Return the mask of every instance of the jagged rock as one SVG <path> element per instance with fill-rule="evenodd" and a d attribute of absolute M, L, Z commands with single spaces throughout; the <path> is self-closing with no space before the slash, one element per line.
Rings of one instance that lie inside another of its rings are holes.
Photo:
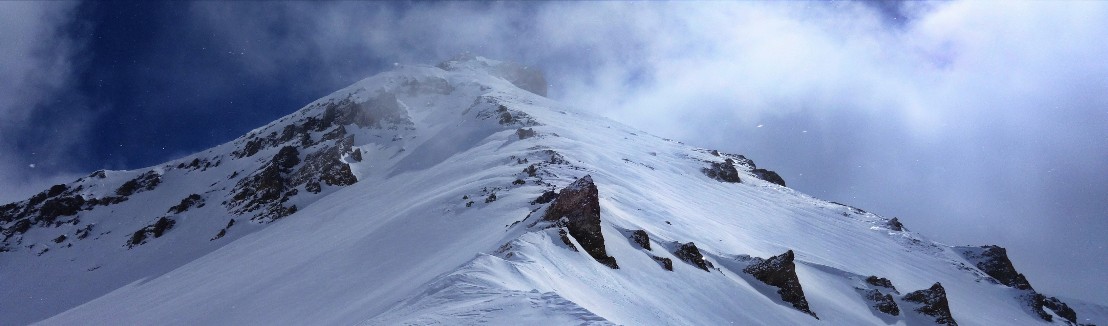
<path fill-rule="evenodd" d="M 124 197 L 128 197 L 136 193 L 152 190 L 161 183 L 160 175 L 155 171 L 149 171 L 139 176 L 134 179 L 127 181 L 116 190 L 116 195 Z"/>
<path fill-rule="evenodd" d="M 866 291 L 865 298 L 870 301 L 873 308 L 881 312 L 894 316 L 898 316 L 900 312 L 899 308 L 891 294 L 886 294 L 874 289 Z"/>
<path fill-rule="evenodd" d="M 485 200 L 485 203 L 489 203 L 493 202 L 497 200 L 497 197 L 495 192 L 493 192 L 488 195 Z"/>
<path fill-rule="evenodd" d="M 89 178 L 95 178 L 102 179 L 106 178 L 106 174 L 105 170 L 98 170 L 89 175 Z"/>
<path fill-rule="evenodd" d="M 728 158 L 722 163 L 712 162 L 710 168 L 703 168 L 702 172 L 709 177 L 724 182 L 737 183 L 741 182 L 739 175 L 733 163 L 732 159 Z"/>
<path fill-rule="evenodd" d="M 568 235 L 567 231 L 563 228 L 559 228 L 559 234 L 560 238 L 564 244 L 570 248 L 573 251 L 577 252 L 578 250 L 576 247 L 569 238 Z"/>
<path fill-rule="evenodd" d="M 651 250 L 649 235 L 643 230 L 635 230 L 632 234 L 632 238 L 635 243 L 639 244 L 640 247 L 647 250 Z"/>
<path fill-rule="evenodd" d="M 149 236 L 153 236 L 155 238 L 159 238 L 166 232 L 173 228 L 176 223 L 175 220 L 165 217 L 161 217 L 152 224 L 145 227 L 133 233 L 127 244 L 128 248 L 143 244 Z"/>
<path fill-rule="evenodd" d="M 352 160 L 356 162 L 360 162 L 363 160 L 362 153 L 360 149 L 361 148 L 355 148 L 353 152 L 351 152 L 350 156 Z"/>
<path fill-rule="evenodd" d="M 586 175 L 560 191 L 559 195 L 547 211 L 543 219 L 549 221 L 564 221 L 570 235 L 574 237 L 586 252 L 600 263 L 614 269 L 619 269 L 616 260 L 607 254 L 601 229 L 598 190 L 590 175 Z"/>
<path fill-rule="evenodd" d="M 752 170 L 755 176 L 762 180 L 782 186 L 786 186 L 785 182 L 782 177 L 774 171 L 763 169 L 757 168 Z"/>
<path fill-rule="evenodd" d="M 57 217 L 64 216 L 69 216 L 76 215 L 81 209 L 85 202 L 84 198 L 78 195 L 72 196 L 64 196 L 47 200 L 42 206 L 38 217 L 35 221 L 45 225 L 53 223 Z"/>
<path fill-rule="evenodd" d="M 526 129 L 520 128 L 515 131 L 520 140 L 536 136 L 536 132 L 531 128 Z"/>
<path fill-rule="evenodd" d="M 204 200 L 200 195 L 196 194 L 191 194 L 185 198 L 178 204 L 169 208 L 168 213 L 174 214 L 178 214 L 188 210 L 193 207 L 204 207 Z"/>
<path fill-rule="evenodd" d="M 900 232 L 904 230 L 904 228 L 903 224 L 899 221 L 897 217 L 893 217 L 893 218 L 888 221 L 887 220 L 886 226 L 891 230 Z"/>
<path fill-rule="evenodd" d="M 714 156 L 720 156 L 720 154 L 718 150 L 714 150 L 714 149 L 710 151 L 710 154 Z"/>
<path fill-rule="evenodd" d="M 673 271 L 673 265 L 672 260 L 668 258 L 651 255 L 651 258 L 657 262 L 662 266 L 662 268 L 668 271 Z"/>
<path fill-rule="evenodd" d="M 15 234 L 20 234 L 24 233 L 29 230 L 32 224 L 30 220 L 25 218 L 15 222 L 14 225 L 4 230 L 4 235 L 9 236 Z"/>
<path fill-rule="evenodd" d="M 872 276 L 866 277 L 866 282 L 870 284 L 875 286 L 887 288 L 895 291 L 897 291 L 890 280 L 882 277 Z"/>
<path fill-rule="evenodd" d="M 332 186 L 347 186 L 356 183 L 357 179 L 353 174 L 348 164 L 342 162 L 341 158 L 344 148 L 348 148 L 345 141 L 341 144 L 324 149 L 307 155 L 302 166 L 297 172 L 293 182 L 298 184 L 317 177 L 322 182 Z M 353 141 L 351 137 L 350 142 Z"/>
<path fill-rule="evenodd" d="M 977 248 L 962 248 L 961 254 L 981 270 L 1002 284 L 1022 290 L 1034 290 L 1023 274 L 1017 272 L 1007 255 L 1005 248 L 993 245 L 990 245 Z"/>
<path fill-rule="evenodd" d="M 0 206 L 0 224 L 4 224 L 16 219 L 19 213 L 23 210 L 23 206 L 18 203 L 11 203 Z"/>
<path fill-rule="evenodd" d="M 54 239 L 52 241 L 59 244 L 67 239 L 67 237 L 65 234 L 61 234 L 63 235 L 60 235 Z"/>
<path fill-rule="evenodd" d="M 678 258 L 699 268 L 706 271 L 710 271 L 711 263 L 707 261 L 693 242 L 688 242 L 680 245 L 674 253 Z"/>
<path fill-rule="evenodd" d="M 772 257 L 747 267 L 742 271 L 753 276 L 764 283 L 779 288 L 778 293 L 783 301 L 791 303 L 793 307 L 818 319 L 817 315 L 811 311 L 798 278 L 795 271 L 794 254 L 792 250 L 788 250 L 784 254 Z"/>
<path fill-rule="evenodd" d="M 930 316 L 935 317 L 935 322 L 940 325 L 957 326 L 958 324 L 952 316 L 949 309 L 949 305 L 945 291 L 941 284 L 937 282 L 928 289 L 911 292 L 904 296 L 902 299 L 923 305 L 914 311 Z"/>
<path fill-rule="evenodd" d="M 548 190 L 531 202 L 532 205 L 539 204 L 545 204 L 556 199 L 559 194 L 551 190 Z"/>
<path fill-rule="evenodd" d="M 1055 297 L 1049 297 L 1033 291 L 1021 296 L 1021 299 L 1042 319 L 1046 321 L 1053 321 L 1053 316 L 1043 308 L 1049 309 L 1059 316 L 1065 319 L 1071 323 L 1076 323 L 1077 319 L 1076 312 L 1062 301 Z"/>

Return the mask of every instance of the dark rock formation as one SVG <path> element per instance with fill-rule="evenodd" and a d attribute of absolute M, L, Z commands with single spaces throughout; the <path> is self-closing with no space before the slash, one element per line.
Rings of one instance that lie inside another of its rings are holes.
<path fill-rule="evenodd" d="M 61 234 L 63 235 L 60 235 L 54 239 L 52 241 L 59 244 L 67 239 L 67 237 L 65 234 Z"/>
<path fill-rule="evenodd" d="M 865 291 L 865 297 L 871 304 L 874 309 L 892 316 L 898 316 L 900 312 L 899 308 L 891 294 L 887 294 L 875 289 Z"/>
<path fill-rule="evenodd" d="M 197 194 L 191 194 L 185 198 L 178 204 L 169 208 L 168 213 L 174 214 L 178 214 L 184 212 L 193 207 L 201 207 L 205 206 L 203 198 Z"/>
<path fill-rule="evenodd" d="M 526 129 L 520 128 L 515 131 L 520 140 L 536 136 L 536 132 L 531 128 Z"/>
<path fill-rule="evenodd" d="M 45 226 L 54 222 L 58 216 L 69 216 L 76 215 L 81 209 L 85 202 L 84 198 L 79 195 L 72 196 L 64 196 L 50 199 L 45 201 L 40 209 L 40 213 L 36 221 Z"/>
<path fill-rule="evenodd" d="M 752 171 L 756 177 L 762 180 L 776 184 L 782 186 L 786 186 L 785 181 L 776 172 L 769 170 L 757 168 L 752 170 Z"/>
<path fill-rule="evenodd" d="M 1049 297 L 1030 290 L 1029 293 L 1023 295 L 1020 299 L 1024 301 L 1038 317 L 1046 321 L 1053 321 L 1053 316 L 1044 309 L 1048 309 L 1073 324 L 1077 323 L 1077 316 L 1075 311 L 1066 304 L 1055 297 Z"/>
<path fill-rule="evenodd" d="M 948 300 L 944 289 L 940 283 L 936 283 L 928 289 L 922 290 L 909 293 L 902 298 L 907 301 L 917 303 L 923 305 L 914 310 L 925 315 L 935 317 L 935 322 L 940 325 L 957 326 L 957 323 L 950 313 Z"/>
<path fill-rule="evenodd" d="M 881 277 L 874 276 L 870 276 L 866 278 L 866 282 L 874 286 L 882 287 L 896 291 L 896 290 L 891 281 L 885 278 Z"/>
<path fill-rule="evenodd" d="M 734 165 L 734 161 L 729 158 L 722 163 L 712 162 L 710 167 L 702 169 L 702 172 L 709 177 L 724 182 L 737 183 L 742 182 Z"/>
<path fill-rule="evenodd" d="M 133 233 L 127 244 L 128 248 L 145 243 L 149 236 L 153 236 L 153 238 L 159 238 L 174 227 L 177 221 L 166 217 L 161 217 L 152 224 L 145 227 Z"/>
<path fill-rule="evenodd" d="M 649 235 L 643 230 L 635 230 L 632 234 L 632 240 L 636 243 L 642 248 L 647 250 L 651 250 Z"/>
<path fill-rule="evenodd" d="M 793 307 L 818 319 L 817 315 L 811 311 L 798 278 L 795 271 L 794 256 L 793 251 L 789 250 L 786 253 L 776 256 L 770 258 L 749 266 L 742 271 L 753 276 L 764 283 L 779 288 L 778 293 L 783 301 L 791 303 Z"/>
<path fill-rule="evenodd" d="M 982 246 L 980 251 L 963 250 L 963 255 L 972 262 L 981 270 L 1002 284 L 1022 290 L 1033 290 L 1033 289 L 1023 274 L 1017 272 L 1013 265 L 1006 254 L 1006 248 L 993 245 L 994 246 Z"/>
<path fill-rule="evenodd" d="M 558 197 L 557 193 L 551 190 L 548 190 L 531 202 L 532 205 L 539 204 L 545 204 L 554 200 Z"/>
<path fill-rule="evenodd" d="M 681 244 L 674 253 L 678 258 L 699 268 L 710 272 L 711 263 L 707 261 L 693 242 L 688 242 L 690 243 Z"/>
<path fill-rule="evenodd" d="M 136 193 L 152 190 L 161 183 L 160 175 L 155 171 L 149 171 L 139 176 L 134 179 L 127 181 L 116 190 L 116 195 L 126 197 L 128 197 Z"/>
<path fill-rule="evenodd" d="M 903 224 L 899 221 L 897 217 L 893 217 L 893 218 L 886 222 L 886 226 L 891 230 L 900 232 L 904 230 L 904 228 Z"/>
<path fill-rule="evenodd" d="M 291 146 L 285 146 L 264 167 L 254 174 L 239 181 L 236 185 L 233 197 L 228 207 L 237 207 L 232 211 L 240 214 L 266 208 L 268 212 L 264 212 L 256 218 L 278 219 L 291 214 L 282 204 L 283 200 L 292 187 L 288 175 L 293 167 L 300 162 L 297 149 Z"/>
<path fill-rule="evenodd" d="M 672 260 L 668 258 L 655 256 L 651 255 L 651 258 L 660 264 L 662 268 L 668 271 L 673 271 L 673 265 Z"/>
<path fill-rule="evenodd" d="M 543 219 L 549 221 L 558 221 L 565 224 L 571 236 L 576 239 L 586 252 L 599 262 L 613 269 L 619 269 L 614 257 L 608 256 L 604 243 L 604 239 L 601 232 L 598 190 L 591 177 L 587 175 L 561 190 L 558 197 L 546 212 Z"/>
<path fill-rule="evenodd" d="M 221 238 L 225 236 L 230 227 L 231 227 L 235 224 L 235 220 L 234 219 L 230 219 L 225 228 L 221 229 L 214 237 L 209 240 L 213 241 Z"/>

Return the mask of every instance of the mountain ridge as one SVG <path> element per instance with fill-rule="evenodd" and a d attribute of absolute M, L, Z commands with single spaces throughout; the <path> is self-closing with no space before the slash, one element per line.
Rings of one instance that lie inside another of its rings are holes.
<path fill-rule="evenodd" d="M 931 242 L 885 218 L 855 208 L 815 199 L 783 186 L 784 180 L 742 156 L 688 146 L 565 107 L 541 96 L 541 72 L 465 54 L 437 66 L 405 66 L 358 82 L 232 141 L 166 164 L 132 171 L 101 171 L 58 189 L 48 189 L 35 205 L 25 199 L 18 213 L 2 208 L 6 252 L 0 256 L 9 283 L 1 307 L 19 306 L 23 293 L 42 287 L 42 281 L 15 277 L 46 258 L 46 276 L 75 278 L 114 272 L 120 277 L 100 276 L 104 285 L 65 300 L 64 292 L 82 287 L 68 282 L 21 320 L 63 325 L 77 321 L 132 324 L 301 322 L 326 324 L 471 323 L 533 320 L 563 323 L 698 324 L 734 321 L 749 323 L 921 323 L 936 319 L 916 312 L 906 297 L 865 283 L 866 276 L 884 277 L 906 293 L 942 285 L 953 319 L 963 324 L 985 324 L 1002 320 L 1030 324 L 1046 321 L 1014 289 L 987 281 L 994 278 L 952 247 Z M 614 270 L 584 252 L 580 234 L 559 232 L 565 225 L 540 218 L 555 204 L 537 200 L 587 177 L 596 186 L 601 246 L 620 266 Z M 792 273 L 811 312 L 799 311 L 782 290 L 745 270 L 762 260 L 787 253 Z M 900 306 L 898 316 L 874 312 L 864 294 L 873 290 Z M 652 251 L 631 239 L 635 231 L 646 233 Z M 699 258 L 677 255 L 692 244 Z M 76 240 L 84 231 L 97 246 Z M 651 296 L 677 297 L 677 305 Z M 116 210 L 126 212 L 132 219 L 121 222 Z M 44 210 L 47 201 L 61 206 Z M 18 224 L 34 220 L 24 231 Z"/>

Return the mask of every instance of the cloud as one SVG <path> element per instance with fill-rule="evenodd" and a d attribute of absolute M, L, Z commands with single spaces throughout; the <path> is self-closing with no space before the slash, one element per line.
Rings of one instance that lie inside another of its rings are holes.
<path fill-rule="evenodd" d="M 77 4 L 70 2 L 0 2 L 0 54 L 4 63 L 0 78 L 6 86 L 0 88 L 0 184 L 4 189 L 0 193 L 0 203 L 21 199 L 49 183 L 70 178 L 57 173 L 64 168 L 63 160 L 74 157 L 69 153 L 83 127 L 81 110 L 66 110 L 73 113 L 43 121 L 44 112 L 59 109 L 57 105 L 68 103 L 74 94 L 66 94 L 73 78 L 77 50 L 81 43 L 68 34 L 67 27 L 74 23 L 73 14 Z"/>
<path fill-rule="evenodd" d="M 934 3 L 683 2 L 417 3 L 343 2 L 188 3 L 181 22 L 183 42 L 233 57 L 233 66 L 200 67 L 175 57 L 158 64 L 174 89 L 188 89 L 197 97 L 224 96 L 235 83 L 322 95 L 398 63 L 434 63 L 463 51 L 534 65 L 546 71 L 552 97 L 662 136 L 705 147 L 747 154 L 764 167 L 778 170 L 795 189 L 903 219 L 911 229 L 954 244 L 994 243 L 1007 246 L 1017 265 L 1040 289 L 1108 302 L 1108 288 L 1095 278 L 1108 273 L 1100 258 L 1108 253 L 1102 234 L 1108 230 L 1108 176 L 1102 167 L 1108 158 L 1108 58 L 1108 4 L 1097 2 L 1044 3 L 1040 2 L 995 3 L 962 1 Z M 0 185 L 43 184 L 41 171 L 80 154 L 73 137 L 88 130 L 79 117 L 95 114 L 84 108 L 53 115 L 59 97 L 80 107 L 80 94 L 70 94 L 82 39 L 62 32 L 75 20 L 72 3 L 0 2 L 0 50 L 7 65 L 0 78 L 11 85 L 0 90 Z"/>

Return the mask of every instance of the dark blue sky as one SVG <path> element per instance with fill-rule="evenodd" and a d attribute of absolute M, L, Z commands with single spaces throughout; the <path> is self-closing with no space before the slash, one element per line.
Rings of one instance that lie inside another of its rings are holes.
<path fill-rule="evenodd" d="M 546 72 L 552 98 L 688 144 L 745 154 L 761 166 L 779 171 L 791 187 L 821 198 L 850 204 L 887 216 L 899 216 L 910 229 L 950 244 L 997 244 L 1007 247 L 1015 263 L 1038 289 L 1108 303 L 1108 261 L 1108 169 L 1108 42 L 1108 2 L 995 4 L 986 2 L 783 2 L 641 3 L 612 2 L 498 3 L 266 2 L 0 2 L 0 132 L 0 201 L 16 200 L 99 169 L 133 169 L 153 165 L 227 142 L 348 84 L 399 64 L 433 64 L 463 51 L 533 65 Z"/>

